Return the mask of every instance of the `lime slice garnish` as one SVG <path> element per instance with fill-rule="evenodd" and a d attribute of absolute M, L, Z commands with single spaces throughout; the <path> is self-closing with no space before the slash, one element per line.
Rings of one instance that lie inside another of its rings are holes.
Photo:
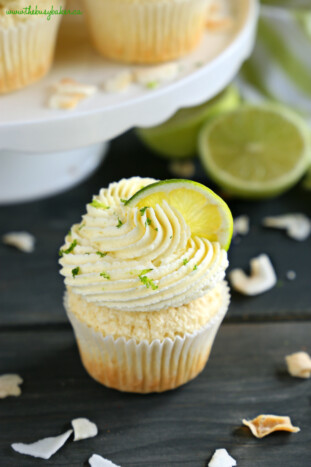
<path fill-rule="evenodd" d="M 300 179 L 305 172 L 310 161 L 311 152 L 309 128 L 303 119 L 293 111 L 276 105 L 267 105 L 263 106 L 243 106 L 233 112 L 219 117 L 212 122 L 205 125 L 202 129 L 199 136 L 199 151 L 202 162 L 211 178 L 222 187 L 233 194 L 243 197 L 254 198 L 261 198 L 278 195 L 290 188 Z"/>
<path fill-rule="evenodd" d="M 194 156 L 197 151 L 197 138 L 199 130 L 206 121 L 222 113 L 235 109 L 240 104 L 240 97 L 237 90 L 234 86 L 230 86 L 220 94 L 211 100 L 199 106 L 179 110 L 174 116 L 164 123 L 158 126 L 150 128 L 140 128 L 136 131 L 146 145 L 159 154 L 170 158 L 179 157 L 187 157 Z"/>
<path fill-rule="evenodd" d="M 233 226 L 233 222 L 231 213 L 226 203 L 217 195 L 212 190 L 201 184 L 193 181 L 180 179 L 172 179 L 154 183 L 143 188 L 136 193 L 127 201 L 126 205 L 141 209 L 147 206 L 154 207 L 158 204 L 161 205 L 164 200 L 172 207 L 177 209 L 181 213 L 190 229 L 193 236 L 198 236 L 206 238 L 211 241 L 218 242 L 224 249 L 228 249 L 231 241 Z"/>

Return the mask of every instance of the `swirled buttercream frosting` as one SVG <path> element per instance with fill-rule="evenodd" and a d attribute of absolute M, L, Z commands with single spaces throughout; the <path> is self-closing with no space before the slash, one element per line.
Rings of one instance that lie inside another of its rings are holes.
<path fill-rule="evenodd" d="M 88 302 L 116 310 L 125 311 L 155 311 L 184 305 L 204 295 L 224 279 L 226 266 L 228 266 L 227 255 L 217 242 L 211 242 L 205 238 L 193 236 L 181 213 L 164 201 L 153 208 L 147 206 L 141 209 L 125 206 L 126 200 L 143 187 L 155 182 L 154 179 L 134 177 L 110 184 L 107 189 L 101 189 L 99 193 L 87 207 L 87 211 L 80 224 L 75 224 L 65 239 L 65 243 L 60 252 L 61 273 L 65 278 L 65 285 Z"/>

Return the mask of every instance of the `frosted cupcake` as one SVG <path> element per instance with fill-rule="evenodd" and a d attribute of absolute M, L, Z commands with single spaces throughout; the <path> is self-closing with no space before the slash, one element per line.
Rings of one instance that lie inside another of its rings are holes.
<path fill-rule="evenodd" d="M 133 207 L 125 204 L 141 187 L 150 185 L 155 180 L 137 177 L 111 184 L 100 192 L 87 207 L 87 211 L 80 224 L 74 224 L 60 252 L 61 273 L 66 280 L 65 308 L 74 329 L 82 361 L 87 371 L 94 379 L 107 386 L 123 391 L 146 393 L 163 391 L 175 388 L 194 378 L 202 371 L 208 359 L 215 336 L 229 305 L 229 293 L 224 277 L 228 263 L 226 251 L 218 243 L 192 234 L 186 221 L 181 212 L 164 200 L 154 207 Z"/>
<path fill-rule="evenodd" d="M 31 9 L 45 10 L 51 10 L 51 0 L 0 0 L 0 94 L 16 90 L 24 87 L 42 78 L 48 71 L 52 63 L 58 28 L 62 15 L 58 14 L 52 14 L 49 20 L 47 15 L 22 14 L 17 14 L 17 12 L 23 12 L 25 8 L 31 7 Z M 54 10 L 64 7 L 65 0 L 56 0 L 52 2 Z"/>
<path fill-rule="evenodd" d="M 206 21 L 208 7 L 212 0 L 84 0 L 85 10 L 91 35 L 95 46 L 100 53 L 106 57 L 119 61 L 145 64 L 162 62 L 178 58 L 190 52 L 199 42 L 202 36 Z"/>

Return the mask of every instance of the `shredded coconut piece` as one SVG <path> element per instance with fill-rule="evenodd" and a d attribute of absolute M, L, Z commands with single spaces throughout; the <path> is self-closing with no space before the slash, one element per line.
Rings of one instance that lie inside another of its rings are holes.
<path fill-rule="evenodd" d="M 95 423 L 92 422 L 86 418 L 78 418 L 71 421 L 74 432 L 74 441 L 76 441 L 89 438 L 94 437 L 98 434 L 98 429 Z"/>
<path fill-rule="evenodd" d="M 170 172 L 175 176 L 178 177 L 182 177 L 189 178 L 193 176 L 195 172 L 195 166 L 193 162 L 191 161 L 175 161 L 171 163 L 170 162 L 169 168 Z"/>
<path fill-rule="evenodd" d="M 288 280 L 295 280 L 296 278 L 296 272 L 292 270 L 288 270 L 290 271 L 287 271 L 286 276 Z"/>
<path fill-rule="evenodd" d="M 19 386 L 23 383 L 23 379 L 17 374 L 5 374 L 0 376 L 0 400 L 9 396 L 18 396 L 21 394 L 21 390 Z"/>
<path fill-rule="evenodd" d="M 247 276 L 242 269 L 234 269 L 229 274 L 229 278 L 233 288 L 238 291 L 246 295 L 250 295 L 251 296 L 263 293 L 275 286 L 277 279 L 274 269 L 270 260 L 266 254 L 262 254 L 256 258 L 253 258 L 250 262 L 251 275 Z"/>
<path fill-rule="evenodd" d="M 104 458 L 101 456 L 97 454 L 93 454 L 89 460 L 89 463 L 91 467 L 120 467 L 109 460 Z"/>
<path fill-rule="evenodd" d="M 296 427 L 292 425 L 290 417 L 286 416 L 266 415 L 263 414 L 258 416 L 252 420 L 247 420 L 243 419 L 243 424 L 249 427 L 253 435 L 258 438 L 262 438 L 276 431 L 284 431 L 291 432 L 295 433 L 300 431 L 300 428 Z"/>
<path fill-rule="evenodd" d="M 211 30 L 213 31 L 222 30 L 229 28 L 231 28 L 234 24 L 234 23 L 233 19 L 229 16 L 228 15 L 220 5 L 215 3 L 212 3 L 209 8 L 208 10 L 206 22 L 206 27 Z"/>
<path fill-rule="evenodd" d="M 179 67 L 177 63 L 168 63 L 168 64 L 151 67 L 141 68 L 134 71 L 134 78 L 136 82 L 142 85 L 149 87 L 151 83 L 155 83 L 159 84 L 164 82 L 173 80 L 177 76 L 179 71 Z"/>
<path fill-rule="evenodd" d="M 246 215 L 240 215 L 234 219 L 233 236 L 240 235 L 247 235 L 249 232 L 249 217 Z"/>
<path fill-rule="evenodd" d="M 208 465 L 208 467 L 233 467 L 237 465 L 237 464 L 236 460 L 232 458 L 229 454 L 226 449 L 217 449 Z"/>
<path fill-rule="evenodd" d="M 311 374 L 311 359 L 308 353 L 302 351 L 300 352 L 294 353 L 285 357 L 287 365 L 288 371 L 291 376 L 302 378 L 310 378 Z"/>
<path fill-rule="evenodd" d="M 34 251 L 35 241 L 35 237 L 31 234 L 27 232 L 23 231 L 19 232 L 10 232 L 2 236 L 2 240 L 5 244 L 16 247 L 18 249 L 24 252 L 31 253 Z"/>
<path fill-rule="evenodd" d="M 130 70 L 126 70 L 121 72 L 120 72 L 108 79 L 104 82 L 103 87 L 106 92 L 121 92 L 126 90 L 133 81 L 133 72 Z"/>
<path fill-rule="evenodd" d="M 66 432 L 58 436 L 54 437 L 48 437 L 30 444 L 16 443 L 11 445 L 14 450 L 19 453 L 45 459 L 48 459 L 54 454 L 63 446 L 70 436 L 74 430 L 71 429 Z"/>
<path fill-rule="evenodd" d="M 97 92 L 97 86 L 83 84 L 69 78 L 63 79 L 52 87 L 53 92 L 49 99 L 48 104 L 49 108 L 57 109 L 70 110 L 75 108 L 80 102 L 86 98 L 91 96 Z"/>
<path fill-rule="evenodd" d="M 271 217 L 267 217 L 263 219 L 263 225 L 266 227 L 285 229 L 288 236 L 298 241 L 303 241 L 307 239 L 310 235 L 311 231 L 311 221 L 306 215 L 298 213 L 289 214 Z"/>

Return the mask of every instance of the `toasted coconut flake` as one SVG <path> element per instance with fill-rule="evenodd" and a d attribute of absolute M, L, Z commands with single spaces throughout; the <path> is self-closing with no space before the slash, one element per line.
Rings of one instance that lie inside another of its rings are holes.
<path fill-rule="evenodd" d="M 206 28 L 213 31 L 223 30 L 231 28 L 234 24 L 234 22 L 232 18 L 219 15 L 220 16 L 214 16 L 212 17 L 207 19 L 205 25 L 206 23 Z"/>
<path fill-rule="evenodd" d="M 242 269 L 233 269 L 229 275 L 230 282 L 233 288 L 243 294 L 251 296 L 263 293 L 274 287 L 277 282 L 277 278 L 274 269 L 270 260 L 266 254 L 262 254 L 256 258 L 253 258 L 250 262 L 251 275 L 247 276 Z"/>
<path fill-rule="evenodd" d="M 61 80 L 52 87 L 53 92 L 48 101 L 48 106 L 53 109 L 57 109 L 70 110 L 75 108 L 78 104 L 78 103 L 86 98 L 91 96 L 97 92 L 97 86 L 83 84 L 69 78 L 66 78 Z"/>
<path fill-rule="evenodd" d="M 11 445 L 14 450 L 19 453 L 45 459 L 48 459 L 60 449 L 65 443 L 72 433 L 74 431 L 71 429 L 66 432 L 58 436 L 54 437 L 49 437 L 35 442 L 30 444 L 16 443 Z"/>
<path fill-rule="evenodd" d="M 246 215 L 240 215 L 234 219 L 233 236 L 240 235 L 247 235 L 249 232 L 249 217 Z"/>
<path fill-rule="evenodd" d="M 80 83 L 73 79 L 69 78 L 65 78 L 54 84 L 53 89 L 57 94 L 61 94 L 80 95 L 84 97 L 89 97 L 96 93 L 97 87 L 93 85 L 89 85 Z"/>
<path fill-rule="evenodd" d="M 296 427 L 292 425 L 290 417 L 286 416 L 266 415 L 263 414 L 258 416 L 252 420 L 247 420 L 243 419 L 243 424 L 249 427 L 253 435 L 258 438 L 262 438 L 276 431 L 285 431 L 295 433 L 300 431 L 300 428 Z"/>
<path fill-rule="evenodd" d="M 5 374 L 0 376 L 0 399 L 5 398 L 9 396 L 18 396 L 21 394 L 21 390 L 19 386 L 23 383 L 23 379 L 17 374 Z"/>
<path fill-rule="evenodd" d="M 101 456 L 97 454 L 93 454 L 89 460 L 89 463 L 91 467 L 120 467 L 109 460 L 104 458 Z"/>
<path fill-rule="evenodd" d="M 170 172 L 176 177 L 189 178 L 193 176 L 195 172 L 195 166 L 193 162 L 191 161 L 175 161 L 171 163 L 170 162 L 169 168 Z"/>
<path fill-rule="evenodd" d="M 308 353 L 302 351 L 300 352 L 294 353 L 285 357 L 287 365 L 288 371 L 290 374 L 292 376 L 300 378 L 306 378 L 304 379 L 310 378 L 311 374 L 311 359 Z"/>
<path fill-rule="evenodd" d="M 229 454 L 226 449 L 217 449 L 208 465 L 208 467 L 233 467 L 237 465 L 237 464 L 236 460 L 232 458 Z"/>
<path fill-rule="evenodd" d="M 136 82 L 147 87 L 155 87 L 150 85 L 154 83 L 159 84 L 168 81 L 170 81 L 177 77 L 179 71 L 179 67 L 177 63 L 168 63 L 168 64 L 156 66 L 152 67 L 140 68 L 134 71 L 134 78 Z"/>
<path fill-rule="evenodd" d="M 98 434 L 98 429 L 95 423 L 92 422 L 86 418 L 78 418 L 71 421 L 74 432 L 74 441 L 76 441 L 89 438 L 94 437 Z"/>
<path fill-rule="evenodd" d="M 24 252 L 31 253 L 34 251 L 35 241 L 35 237 L 31 234 L 27 232 L 23 231 L 19 232 L 10 232 L 2 236 L 2 241 L 6 244 L 15 247 L 20 250 Z"/>
<path fill-rule="evenodd" d="M 103 87 L 106 92 L 121 92 L 126 90 L 133 81 L 133 72 L 130 70 L 126 70 L 121 72 L 120 72 L 115 75 L 104 82 Z"/>
<path fill-rule="evenodd" d="M 263 219 L 263 225 L 266 227 L 276 228 L 281 229 L 285 229 L 288 236 L 298 241 L 303 241 L 307 239 L 310 235 L 311 231 L 311 221 L 306 215 L 298 213 L 292 213 L 294 214 L 289 214 L 272 217 L 267 217 Z"/>

